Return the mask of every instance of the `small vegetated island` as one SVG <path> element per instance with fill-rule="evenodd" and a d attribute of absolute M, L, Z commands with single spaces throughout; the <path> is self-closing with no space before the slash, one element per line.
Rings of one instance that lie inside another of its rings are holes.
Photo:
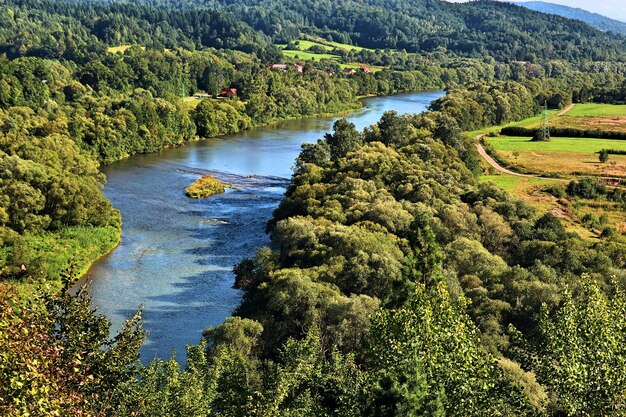
<path fill-rule="evenodd" d="M 207 198 L 213 195 L 218 194 L 224 193 L 226 188 L 229 186 L 223 183 L 213 176 L 209 174 L 203 176 L 190 185 L 185 189 L 185 193 L 188 197 L 192 198 L 197 199 Z"/>

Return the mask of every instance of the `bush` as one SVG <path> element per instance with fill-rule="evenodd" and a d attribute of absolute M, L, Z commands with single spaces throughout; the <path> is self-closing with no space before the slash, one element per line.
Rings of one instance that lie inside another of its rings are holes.
<path fill-rule="evenodd" d="M 550 137 L 569 137 L 592 138 L 610 139 L 619 140 L 626 140 L 626 132 L 591 130 L 584 130 L 572 128 L 556 128 L 551 127 L 549 131 Z M 535 135 L 541 129 L 530 129 L 522 127 L 506 127 L 500 130 L 501 135 L 512 136 L 529 136 L 534 137 Z M 620 153 L 624 151 L 616 151 Z"/>
<path fill-rule="evenodd" d="M 552 185 L 545 188 L 544 189 L 545 192 L 557 198 L 562 198 L 566 196 L 567 195 L 565 190 L 564 187 L 557 185 Z"/>
<path fill-rule="evenodd" d="M 599 152 L 599 160 L 601 163 L 605 163 L 607 162 L 609 158 L 609 154 L 607 150 L 605 149 L 604 149 Z"/>
<path fill-rule="evenodd" d="M 202 198 L 206 198 L 212 195 L 222 193 L 225 191 L 225 184 L 221 183 L 218 179 L 210 175 L 207 175 L 202 177 L 197 180 L 192 184 L 186 188 L 185 192 L 188 197 L 197 199 Z"/>
<path fill-rule="evenodd" d="M 606 227 L 602 230 L 601 237 L 606 238 L 614 237 L 617 233 L 615 228 L 611 227 Z"/>
<path fill-rule="evenodd" d="M 587 178 L 579 181 L 574 181 L 570 182 L 567 188 L 567 194 L 573 197 L 580 197 L 590 199 L 594 199 L 601 195 L 605 195 L 607 191 L 605 186 L 596 179 Z"/>

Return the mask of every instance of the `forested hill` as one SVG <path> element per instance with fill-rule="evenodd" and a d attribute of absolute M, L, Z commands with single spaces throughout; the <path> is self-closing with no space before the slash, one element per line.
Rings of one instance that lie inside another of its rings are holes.
<path fill-rule="evenodd" d="M 42 0 L 3 0 L 0 4 L 0 37 L 3 41 L 1 51 L 12 57 L 31 55 L 52 58 L 64 56 L 73 60 L 98 46 L 99 42 L 109 46 L 131 43 L 157 48 L 174 48 L 199 49 L 209 47 L 234 49 L 256 54 L 262 61 L 269 62 L 277 59 L 278 51 L 272 44 L 293 41 L 303 33 L 321 36 L 329 40 L 376 49 L 395 49 L 421 53 L 444 53 L 465 57 L 481 58 L 490 56 L 499 61 L 545 61 L 549 60 L 586 61 L 624 60 L 626 56 L 626 38 L 608 35 L 581 22 L 536 12 L 516 5 L 486 0 L 467 3 L 449 3 L 436 0 L 337 0 L 239 0 L 190 0 L 184 3 L 173 0 L 140 0 L 116 2 L 57 2 Z"/>
<path fill-rule="evenodd" d="M 519 6 L 493 1 L 477 1 L 466 3 L 449 3 L 436 0 L 337 0 L 287 0 L 283 1 L 267 0 L 214 0 L 209 4 L 227 9 L 255 28 L 270 36 L 276 41 L 287 41 L 297 37 L 299 32 L 308 32 L 332 38 L 337 41 L 372 48 L 405 49 L 410 52 L 448 51 L 463 56 L 481 57 L 488 54 L 499 60 L 574 59 L 611 60 L 624 54 L 624 38 L 615 39 L 582 23 L 557 16 L 538 13 Z"/>
<path fill-rule="evenodd" d="M 621 21 L 615 20 L 599 14 L 590 12 L 579 8 L 575 8 L 562 5 L 539 1 L 523 1 L 514 3 L 530 9 L 544 13 L 559 15 L 571 19 L 576 19 L 584 22 L 597 29 L 604 31 L 611 31 L 622 35 L 626 35 L 626 23 Z"/>
<path fill-rule="evenodd" d="M 279 51 L 271 44 L 270 39 L 228 12 L 203 8 L 203 10 L 158 8 L 128 3 L 74 2 L 62 2 L 42 0 L 0 0 L 0 53 L 6 53 L 9 58 L 24 56 L 35 56 L 45 58 L 65 58 L 75 61 L 87 62 L 90 54 L 105 52 L 105 47 L 123 44 L 136 44 L 157 49 L 168 48 L 172 49 L 181 48 L 189 50 L 212 48 L 237 50 L 253 54 L 266 62 L 277 58 Z"/>

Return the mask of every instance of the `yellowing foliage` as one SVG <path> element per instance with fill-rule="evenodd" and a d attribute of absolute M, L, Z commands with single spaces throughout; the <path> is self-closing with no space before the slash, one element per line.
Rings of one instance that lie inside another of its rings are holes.
<path fill-rule="evenodd" d="M 185 192 L 188 197 L 197 199 L 202 198 L 206 198 L 212 195 L 217 194 L 224 193 L 226 186 L 217 179 L 211 175 L 205 175 L 197 180 L 192 184 L 186 188 Z"/>

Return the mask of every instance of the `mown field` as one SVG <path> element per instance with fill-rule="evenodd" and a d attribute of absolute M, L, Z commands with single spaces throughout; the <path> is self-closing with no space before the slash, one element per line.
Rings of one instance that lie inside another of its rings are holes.
<path fill-rule="evenodd" d="M 347 51 L 353 50 L 358 51 L 366 50 L 373 51 L 370 49 L 351 45 L 328 41 L 321 39 L 317 41 L 306 39 L 300 39 L 295 46 L 299 49 L 285 49 L 288 44 L 275 44 L 282 49 L 284 55 L 293 59 L 298 59 L 304 61 L 319 61 L 323 59 L 338 61 L 342 58 L 339 55 L 331 53 L 335 48 Z M 358 69 L 364 66 L 368 66 L 372 72 L 378 72 L 385 68 L 381 66 L 369 65 L 355 62 L 353 63 L 340 63 L 340 69 L 353 68 Z M 322 48 L 328 53 L 316 53 L 308 50 L 316 46 Z"/>
<path fill-rule="evenodd" d="M 128 49 L 132 47 L 134 45 L 128 44 L 123 44 L 125 45 L 121 45 L 107 48 L 107 51 L 110 53 L 123 53 Z M 145 47 L 143 46 L 139 46 L 143 49 L 145 49 Z"/>
<path fill-rule="evenodd" d="M 610 155 L 608 163 L 600 163 L 597 152 L 603 149 L 613 149 L 626 151 L 626 141 L 584 138 L 553 138 L 548 142 L 532 142 L 530 137 L 521 137 L 500 136 L 486 139 L 487 143 L 497 151 L 499 159 L 509 166 L 518 167 L 523 171 L 545 175 L 559 175 L 564 176 L 583 175 L 606 176 L 626 176 L 626 155 Z"/>
<path fill-rule="evenodd" d="M 549 112 L 548 123 L 550 127 L 557 128 L 570 128 L 582 130 L 601 131 L 611 131 L 626 132 L 626 105 L 597 104 L 593 103 L 587 103 L 583 104 L 577 104 L 563 115 L 559 116 L 559 111 L 555 110 Z M 541 115 L 533 118 L 524 120 L 503 127 L 516 126 L 532 129 L 537 128 L 541 126 Z"/>
<path fill-rule="evenodd" d="M 599 163 L 598 152 L 603 149 L 626 151 L 626 140 L 587 138 L 566 138 L 554 137 L 548 142 L 532 142 L 528 136 L 499 136 L 485 138 L 486 142 L 498 153 L 498 159 L 511 167 L 537 174 L 570 176 L 575 175 L 586 175 L 626 177 L 626 155 L 610 155 L 608 163 Z M 626 131 L 626 105 L 590 104 L 576 104 L 569 112 L 560 116 L 557 110 L 550 110 L 548 122 L 550 127 L 574 128 L 584 130 L 595 130 Z M 499 132 L 502 128 L 516 126 L 532 129 L 541 126 L 542 115 L 521 121 L 488 129 L 471 134 L 486 134 L 492 132 Z"/>
<path fill-rule="evenodd" d="M 626 177 L 626 155 L 610 155 L 607 163 L 599 163 L 598 152 L 603 149 L 610 149 L 626 151 L 626 140 L 587 138 L 566 138 L 552 137 L 549 142 L 532 142 L 530 137 L 517 137 L 500 135 L 494 137 L 486 136 L 485 141 L 497 155 L 498 160 L 504 165 L 515 170 L 547 176 L 556 176 L 575 180 L 586 176 L 609 177 Z M 498 173 L 484 164 L 487 175 L 482 176 L 480 181 L 485 182 L 490 181 L 511 192 L 543 212 L 548 211 L 560 218 L 568 229 L 590 239 L 599 237 L 603 226 L 600 220 L 613 225 L 622 233 L 626 233 L 626 218 L 623 207 L 618 204 L 603 200 L 589 200 L 578 198 L 557 198 L 546 191 L 550 188 L 565 188 L 568 182 L 536 178 L 528 178 Z M 548 111 L 549 126 L 587 130 L 595 130 L 626 131 L 626 106 L 598 104 L 577 104 L 568 112 L 559 116 L 559 110 Z M 503 126 L 494 127 L 470 133 L 475 136 L 482 134 L 497 133 L 504 127 L 520 126 L 530 129 L 540 127 L 542 115 Z"/>
<path fill-rule="evenodd" d="M 329 54 L 324 54 L 309 52 L 305 50 L 283 50 L 283 54 L 288 57 L 296 59 L 300 59 L 306 61 L 318 61 L 324 59 L 339 60 L 340 56 L 336 55 L 328 53 Z"/>
<path fill-rule="evenodd" d="M 626 116 L 626 105 L 601 104 L 589 103 L 585 103 L 581 104 L 576 104 L 573 109 L 569 111 L 566 115 L 572 117 L 578 116 L 591 117 L 599 117 L 622 116 Z"/>

